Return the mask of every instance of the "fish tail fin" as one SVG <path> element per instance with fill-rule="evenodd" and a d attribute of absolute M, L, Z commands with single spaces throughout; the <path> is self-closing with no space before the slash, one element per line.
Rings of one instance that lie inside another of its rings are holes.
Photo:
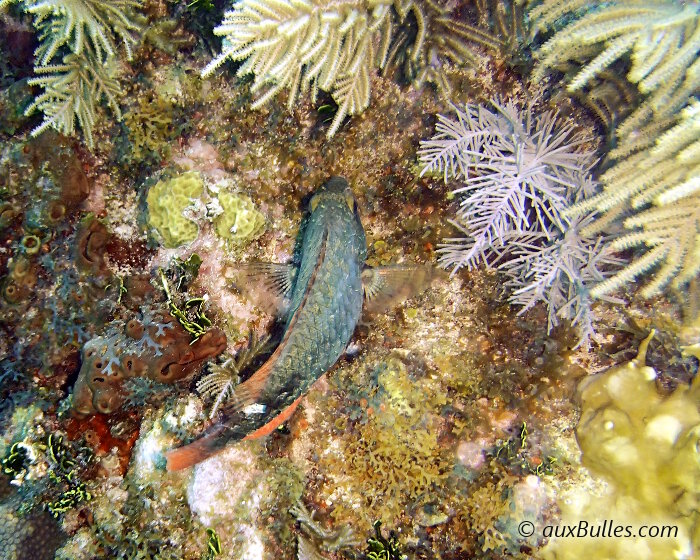
<path fill-rule="evenodd" d="M 167 462 L 166 468 L 168 472 L 179 471 L 195 465 L 211 457 L 224 449 L 229 440 L 224 434 L 224 427 L 222 426 L 187 445 L 173 449 L 165 453 L 165 457 Z"/>

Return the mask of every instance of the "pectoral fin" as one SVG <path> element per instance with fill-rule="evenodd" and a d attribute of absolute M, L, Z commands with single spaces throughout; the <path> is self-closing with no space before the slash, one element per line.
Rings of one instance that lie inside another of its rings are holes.
<path fill-rule="evenodd" d="M 364 310 L 371 313 L 382 312 L 403 301 L 418 294 L 427 289 L 432 281 L 440 272 L 430 265 L 391 265 L 365 269 L 362 273 L 362 277 L 365 300 Z"/>
<path fill-rule="evenodd" d="M 232 281 L 232 285 L 236 290 L 250 298 L 256 305 L 272 315 L 284 316 L 288 310 L 289 300 L 295 281 L 298 267 L 290 263 L 286 264 L 255 262 L 237 264 L 227 269 L 226 274 Z"/>

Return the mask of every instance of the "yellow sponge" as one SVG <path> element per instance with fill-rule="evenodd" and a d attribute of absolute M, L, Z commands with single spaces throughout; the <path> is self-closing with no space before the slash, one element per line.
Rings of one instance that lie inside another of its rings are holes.
<path fill-rule="evenodd" d="M 696 557 L 700 550 L 700 377 L 690 387 L 681 386 L 669 397 L 658 395 L 655 382 L 656 372 L 645 364 L 645 354 L 651 335 L 642 344 L 638 357 L 630 362 L 585 379 L 578 388 L 582 411 L 576 434 L 582 453 L 582 462 L 592 473 L 603 477 L 609 484 L 607 494 L 595 496 L 584 490 L 572 491 L 560 497 L 559 506 L 562 511 L 561 525 L 573 526 L 588 523 L 588 535 L 599 533 L 598 538 L 554 538 L 543 550 L 542 558 L 553 560 L 573 560 L 592 557 L 631 560 L 679 559 Z M 602 537 L 600 531 L 611 533 L 611 524 L 622 528 L 616 538 Z"/>

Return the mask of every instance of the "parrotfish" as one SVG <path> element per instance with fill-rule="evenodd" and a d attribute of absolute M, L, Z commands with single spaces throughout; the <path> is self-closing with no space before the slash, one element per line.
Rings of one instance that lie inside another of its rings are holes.
<path fill-rule="evenodd" d="M 344 352 L 360 319 L 363 309 L 375 310 L 416 293 L 429 283 L 433 275 L 432 266 L 394 266 L 371 268 L 363 266 L 367 254 L 365 235 L 355 198 L 346 180 L 340 177 L 332 177 L 312 195 L 309 205 L 310 214 L 302 235 L 300 260 L 299 265 L 260 263 L 256 271 L 267 279 L 286 303 L 286 321 L 281 341 L 270 357 L 251 377 L 236 387 L 231 405 L 223 408 L 220 419 L 192 443 L 167 452 L 167 470 L 174 471 L 189 467 L 223 450 L 229 443 L 266 436 L 289 419 L 311 385 L 333 366 Z"/>

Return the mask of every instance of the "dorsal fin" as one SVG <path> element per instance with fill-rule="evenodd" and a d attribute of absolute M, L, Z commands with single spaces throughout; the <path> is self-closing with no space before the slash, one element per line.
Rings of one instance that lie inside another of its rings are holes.
<path fill-rule="evenodd" d="M 237 412 L 256 402 L 263 390 L 269 376 L 286 346 L 290 336 L 307 301 L 319 270 L 325 258 L 327 243 L 328 232 L 324 231 L 319 254 L 301 302 L 289 322 L 284 335 L 280 343 L 273 353 L 263 365 L 248 379 L 235 388 L 232 397 L 227 405 L 223 407 L 223 413 L 228 414 Z"/>

